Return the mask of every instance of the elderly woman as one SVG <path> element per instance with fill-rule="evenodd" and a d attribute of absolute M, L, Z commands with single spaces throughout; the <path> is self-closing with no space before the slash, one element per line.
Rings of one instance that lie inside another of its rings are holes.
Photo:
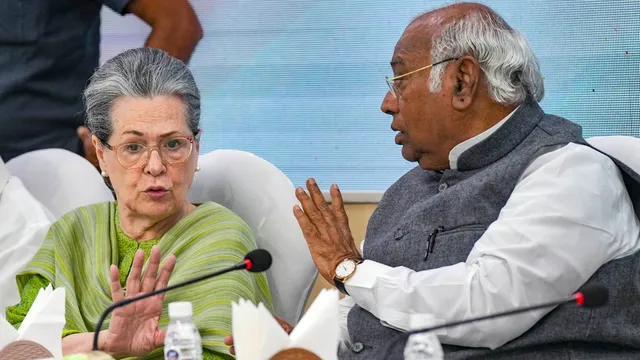
<path fill-rule="evenodd" d="M 50 285 L 66 288 L 66 322 L 62 342 L 64 354 L 91 351 L 92 333 L 101 314 L 111 303 L 236 264 L 257 245 L 247 224 L 226 208 L 211 202 L 196 205 L 188 202 L 187 197 L 194 175 L 198 171 L 200 95 L 191 73 L 185 64 L 159 50 L 146 48 L 127 51 L 106 62 L 95 74 L 85 92 L 87 124 L 93 135 L 102 174 L 114 190 L 118 202 L 102 203 L 80 208 L 67 214 L 53 224 L 40 250 L 17 278 L 22 302 L 7 310 L 7 320 L 18 327 L 32 304 L 39 289 Z M 133 304 L 115 311 L 100 333 L 100 349 L 117 357 L 161 358 L 165 331 L 160 329 L 168 324 L 167 303 L 177 301 L 193 302 L 194 320 L 201 333 L 205 359 L 221 359 L 230 357 L 222 339 L 231 331 L 231 302 L 243 298 L 272 307 L 266 275 L 246 272 L 234 272 L 177 290 Z"/>

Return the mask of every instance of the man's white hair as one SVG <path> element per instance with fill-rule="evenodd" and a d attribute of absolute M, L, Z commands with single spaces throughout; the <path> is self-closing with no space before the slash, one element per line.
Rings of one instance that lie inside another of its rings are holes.
<path fill-rule="evenodd" d="M 479 9 L 471 12 L 463 17 L 449 22 L 438 32 L 432 36 L 431 59 L 433 64 L 451 58 L 457 58 L 467 55 L 471 55 L 479 62 L 480 66 L 486 77 L 486 81 L 491 98 L 498 103 L 505 105 L 521 104 L 528 95 L 538 102 L 542 100 L 544 95 L 544 85 L 539 63 L 526 37 L 518 31 L 511 28 L 499 15 L 492 11 Z M 434 92 L 441 92 L 444 69 L 448 62 L 432 67 L 429 83 L 429 91 Z"/>

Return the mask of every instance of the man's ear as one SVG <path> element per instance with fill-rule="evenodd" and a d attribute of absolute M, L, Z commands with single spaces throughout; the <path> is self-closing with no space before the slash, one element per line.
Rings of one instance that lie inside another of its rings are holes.
<path fill-rule="evenodd" d="M 464 56 L 456 61 L 455 74 L 455 86 L 453 87 L 452 102 L 453 108 L 457 110 L 464 110 L 470 106 L 476 94 L 481 75 L 481 69 L 477 60 L 470 56 Z"/>

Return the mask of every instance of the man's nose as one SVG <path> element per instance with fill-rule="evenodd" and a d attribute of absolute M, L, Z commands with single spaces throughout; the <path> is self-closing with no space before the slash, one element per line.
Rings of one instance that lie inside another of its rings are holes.
<path fill-rule="evenodd" d="M 396 114 L 398 111 L 398 101 L 396 97 L 390 92 L 392 91 L 387 91 L 387 92 L 384 97 L 381 106 L 381 111 L 385 113 L 385 114 L 392 115 Z"/>

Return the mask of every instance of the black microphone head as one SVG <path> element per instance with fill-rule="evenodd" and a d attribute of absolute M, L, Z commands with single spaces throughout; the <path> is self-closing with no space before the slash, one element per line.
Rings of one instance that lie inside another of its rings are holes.
<path fill-rule="evenodd" d="M 608 288 L 602 284 L 596 283 L 591 283 L 593 284 L 588 284 L 581 288 L 577 295 L 577 300 L 579 305 L 586 307 L 597 307 L 605 305 L 608 302 L 609 294 Z"/>
<path fill-rule="evenodd" d="M 270 254 L 267 250 L 261 249 L 257 249 L 248 253 L 245 257 L 245 261 L 249 261 L 251 265 L 247 265 L 247 270 L 251 272 L 261 272 L 265 271 L 270 268 L 272 262 L 272 258 Z"/>

